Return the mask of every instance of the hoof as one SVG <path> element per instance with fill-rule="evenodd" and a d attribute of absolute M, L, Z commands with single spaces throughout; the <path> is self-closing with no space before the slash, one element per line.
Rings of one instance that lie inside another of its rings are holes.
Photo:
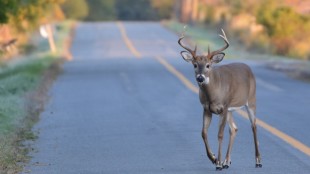
<path fill-rule="evenodd" d="M 228 162 L 226 159 L 223 163 L 223 169 L 228 169 L 231 164 L 231 161 Z"/>
<path fill-rule="evenodd" d="M 214 164 L 218 163 L 217 162 L 217 159 L 216 158 L 211 162 Z"/>
<path fill-rule="evenodd" d="M 254 167 L 258 168 L 262 168 L 261 159 L 259 155 L 257 158 L 256 156 L 256 166 Z"/>
<path fill-rule="evenodd" d="M 223 169 L 228 169 L 229 167 L 229 165 L 223 165 Z"/>
<path fill-rule="evenodd" d="M 217 157 L 216 159 L 215 154 L 209 155 L 208 153 L 208 157 L 210 161 L 214 164 L 218 163 L 217 162 Z"/>
<path fill-rule="evenodd" d="M 216 164 L 216 171 L 219 171 L 223 169 L 222 163 L 219 161 L 217 161 Z"/>
<path fill-rule="evenodd" d="M 216 171 L 221 171 L 222 170 L 222 166 L 216 166 Z"/>
<path fill-rule="evenodd" d="M 217 162 L 217 157 L 216 159 L 215 154 L 213 154 L 212 158 L 215 159 L 211 162 L 214 164 L 218 163 Z"/>

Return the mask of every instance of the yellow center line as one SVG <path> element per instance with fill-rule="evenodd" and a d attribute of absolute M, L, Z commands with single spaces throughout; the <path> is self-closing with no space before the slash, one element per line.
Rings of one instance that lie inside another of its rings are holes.
<path fill-rule="evenodd" d="M 122 38 L 124 41 L 126 45 L 134 56 L 137 58 L 141 58 L 141 56 L 140 52 L 138 52 L 136 48 L 135 48 L 130 40 L 127 35 L 125 28 L 121 22 L 117 22 L 117 25 L 121 33 L 122 37 Z"/>
<path fill-rule="evenodd" d="M 274 135 L 280 138 L 284 141 L 286 142 L 297 149 L 306 154 L 309 156 L 310 156 L 310 148 L 306 145 L 297 140 L 290 136 L 284 133 L 268 124 L 257 118 L 256 119 L 256 124 L 260 126 L 266 130 L 270 132 Z M 242 116 L 244 118 L 248 119 L 248 116 L 246 112 L 242 110 L 237 110 L 238 114 Z"/>
<path fill-rule="evenodd" d="M 161 57 L 160 56 L 156 56 L 158 57 L 155 57 L 163 66 L 180 80 L 181 80 L 182 83 L 193 92 L 196 93 L 200 92 L 199 91 L 198 88 L 194 85 L 182 74 L 178 71 L 171 65 Z"/>
<path fill-rule="evenodd" d="M 256 124 L 284 141 L 295 148 L 307 155 L 310 156 L 310 148 L 306 145 L 290 136 L 284 133 L 270 125 L 261 120 L 257 118 L 256 119 Z M 188 89 L 197 94 L 199 93 L 199 89 L 185 77 L 182 73 L 177 70 L 171 65 L 163 58 L 159 56 L 156 56 L 157 61 L 164 66 L 167 70 L 178 78 Z M 131 51 L 137 58 L 141 58 L 141 55 L 133 45 L 130 41 L 126 34 L 126 33 L 125 29 L 119 21 L 118 25 L 121 31 L 123 38 L 124 39 L 126 44 Z M 237 110 L 237 113 L 241 116 L 246 119 L 248 119 L 247 113 L 245 111 L 241 110 Z"/>

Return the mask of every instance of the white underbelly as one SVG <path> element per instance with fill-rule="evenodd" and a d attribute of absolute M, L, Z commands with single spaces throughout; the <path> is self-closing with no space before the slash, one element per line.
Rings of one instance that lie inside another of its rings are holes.
<path fill-rule="evenodd" d="M 228 111 L 230 112 L 241 109 L 245 107 L 245 105 L 238 107 L 228 107 Z"/>

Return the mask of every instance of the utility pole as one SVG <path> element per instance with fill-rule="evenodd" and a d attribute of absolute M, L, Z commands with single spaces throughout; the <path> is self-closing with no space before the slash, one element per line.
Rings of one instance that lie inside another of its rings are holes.
<path fill-rule="evenodd" d="M 56 53 L 57 49 L 56 51 L 55 41 L 54 43 L 53 31 L 52 28 L 50 24 L 44 24 L 46 25 L 42 25 L 40 28 L 40 32 L 42 36 L 42 37 L 47 38 L 50 46 L 50 49 L 52 53 Z"/>
<path fill-rule="evenodd" d="M 50 24 L 47 24 L 46 27 L 48 35 L 48 39 L 50 47 L 52 53 L 55 53 L 57 51 L 56 48 L 54 40 L 53 32 L 52 28 Z"/>

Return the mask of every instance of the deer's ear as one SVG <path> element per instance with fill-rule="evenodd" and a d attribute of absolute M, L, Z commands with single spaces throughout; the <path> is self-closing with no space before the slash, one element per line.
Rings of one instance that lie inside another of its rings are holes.
<path fill-rule="evenodd" d="M 222 61 L 225 55 L 225 53 L 219 53 L 215 55 L 214 55 L 211 59 L 213 63 L 218 63 Z"/>
<path fill-rule="evenodd" d="M 187 51 L 183 51 L 182 50 L 181 55 L 185 61 L 189 62 L 193 61 L 193 56 L 189 53 Z"/>

